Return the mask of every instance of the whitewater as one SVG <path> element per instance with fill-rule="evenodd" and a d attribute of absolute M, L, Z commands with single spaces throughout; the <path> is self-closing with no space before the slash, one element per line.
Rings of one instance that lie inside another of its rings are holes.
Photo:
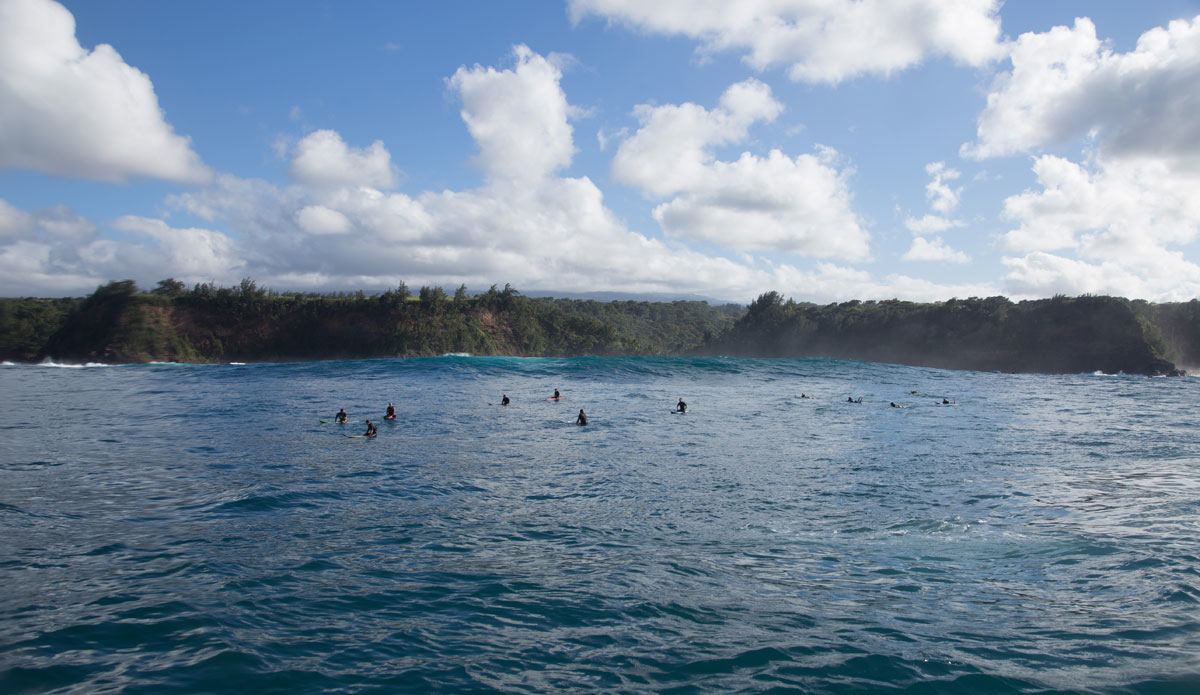
<path fill-rule="evenodd" d="M 638 358 L 525 359 L 447 356 L 441 358 L 232 365 L 0 365 L 6 415 L 0 431 L 0 692 L 9 693 L 1104 693 L 1200 693 L 1200 432 L 1195 417 L 1200 386 L 1194 378 L 976 373 L 822 359 Z M 356 438 L 368 417 L 379 426 L 376 439 Z M 324 424 L 342 407 L 351 417 L 348 425 Z M 671 412 L 680 397 L 690 405 L 686 415 Z M 381 419 L 390 400 L 398 420 Z M 591 424 L 572 424 L 582 408 Z"/>

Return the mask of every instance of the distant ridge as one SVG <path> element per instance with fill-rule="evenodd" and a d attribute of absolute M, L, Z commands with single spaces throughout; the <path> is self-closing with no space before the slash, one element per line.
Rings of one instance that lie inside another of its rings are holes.
<path fill-rule="evenodd" d="M 601 301 L 605 302 L 619 301 L 658 302 L 687 301 L 694 301 L 705 302 L 713 306 L 733 305 L 746 306 L 742 303 L 729 300 L 724 300 L 696 294 L 678 293 L 633 293 L 609 291 L 583 292 L 567 292 L 548 290 L 523 291 L 523 295 L 530 297 L 572 299 Z"/>

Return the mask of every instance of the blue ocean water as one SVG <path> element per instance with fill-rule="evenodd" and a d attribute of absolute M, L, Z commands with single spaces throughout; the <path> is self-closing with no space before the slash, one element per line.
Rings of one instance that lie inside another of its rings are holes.
<path fill-rule="evenodd" d="M 1195 379 L 988 374 L 828 360 L 613 358 L 529 359 L 451 357 L 282 364 L 0 367 L 6 411 L 0 435 L 0 692 L 5 693 L 928 693 L 1199 693 L 1200 685 L 1200 384 Z M 367 417 L 379 423 L 377 439 L 355 438 Z M 320 424 L 344 406 L 352 424 Z M 396 404 L 398 420 L 381 421 L 388 400 Z M 684 416 L 670 412 L 680 396 L 691 406 Z M 592 424 L 571 425 L 581 407 Z"/>

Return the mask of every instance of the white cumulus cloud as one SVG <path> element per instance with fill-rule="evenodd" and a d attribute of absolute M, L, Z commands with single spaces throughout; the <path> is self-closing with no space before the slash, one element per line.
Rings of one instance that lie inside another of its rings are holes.
<path fill-rule="evenodd" d="M 131 277 L 145 288 L 170 275 L 187 283 L 209 281 L 232 285 L 244 276 L 278 289 L 323 290 L 354 288 L 381 290 L 401 282 L 479 288 L 507 281 L 524 290 L 696 293 L 745 301 L 770 288 L 810 302 L 864 297 L 925 299 L 994 294 L 994 289 L 976 285 L 945 285 L 900 275 L 877 278 L 863 270 L 823 262 L 810 270 L 753 256 L 738 249 L 741 241 L 714 234 L 702 253 L 675 235 L 659 240 L 632 230 L 607 207 L 601 190 L 590 178 L 561 176 L 574 151 L 569 120 L 575 109 L 567 101 L 552 61 L 517 48 L 518 65 L 511 69 L 461 68 L 448 85 L 461 90 L 464 118 L 477 138 L 485 180 L 478 188 L 406 194 L 381 190 L 387 166 L 374 167 L 372 176 L 294 177 L 285 185 L 221 174 L 206 186 L 168 197 L 167 207 L 205 220 L 201 227 L 138 216 L 122 216 L 108 226 L 122 233 L 120 240 L 102 237 L 66 208 L 26 211 L 0 201 L 0 294 L 86 293 L 110 279 Z M 665 226 L 677 215 L 725 216 L 756 244 L 793 248 L 799 238 L 806 252 L 852 255 L 856 247 L 865 251 L 866 236 L 850 212 L 849 190 L 832 149 L 792 158 L 780 152 L 719 162 L 705 152 L 714 143 L 744 139 L 750 124 L 780 112 L 765 86 L 752 81 L 731 88 L 716 110 L 719 123 L 697 139 L 701 162 L 695 177 L 678 184 L 660 212 Z M 391 158 L 346 146 L 340 134 L 329 130 L 320 137 L 335 160 L 360 156 L 390 165 Z M 549 134 L 546 150 L 533 152 L 531 167 L 521 167 L 501 157 L 534 146 L 540 134 Z M 540 110 L 533 122 L 519 104 L 553 104 L 554 120 Z M 301 154 L 322 148 L 290 147 L 292 169 Z M 701 237 L 708 222 L 687 223 Z"/>
<path fill-rule="evenodd" d="M 950 229 L 965 226 L 965 222 L 931 214 L 927 214 L 918 219 L 910 216 L 905 219 L 905 227 L 914 234 L 920 236 L 940 233 Z"/>
<path fill-rule="evenodd" d="M 297 223 L 304 232 L 314 235 L 340 235 L 348 233 L 352 225 L 344 214 L 336 210 L 320 205 L 308 205 L 298 210 L 295 217 Z"/>
<path fill-rule="evenodd" d="M 148 75 L 125 63 L 113 47 L 103 43 L 88 52 L 76 40 L 74 17 L 60 4 L 47 0 L 0 0 L 0 166 L 22 168 L 65 177 L 121 183 L 134 176 L 192 183 L 206 182 L 212 174 L 193 150 L 189 138 L 177 134 L 165 119 Z"/>
<path fill-rule="evenodd" d="M 328 130 L 318 130 L 301 139 L 295 146 L 288 173 L 296 181 L 315 187 L 369 186 L 387 189 L 395 185 L 396 172 L 391 162 L 390 154 L 381 141 L 376 141 L 366 148 L 350 148 L 336 131 Z"/>
<path fill-rule="evenodd" d="M 653 215 L 667 233 L 679 238 L 709 242 L 744 250 L 775 250 L 804 255 L 861 260 L 868 256 L 868 236 L 854 212 L 848 180 L 851 170 L 835 168 L 837 153 L 827 148 L 793 157 L 773 149 L 765 158 L 746 152 L 734 161 L 717 161 L 714 147 L 745 141 L 754 122 L 775 120 L 783 106 L 772 97 L 770 87 L 756 80 L 748 80 L 729 87 L 713 110 L 694 104 L 637 107 L 634 112 L 642 127 L 620 145 L 612 163 L 614 179 L 641 189 L 648 197 L 674 197 L 655 208 Z"/>
<path fill-rule="evenodd" d="M 1073 27 L 1056 27 L 1047 32 L 1021 34 L 1011 49 L 1012 69 L 997 79 L 978 119 L 977 141 L 963 145 L 963 155 L 979 158 L 995 157 L 1062 145 L 1081 135 L 1091 137 L 1105 157 L 1157 157 L 1185 161 L 1193 168 L 1200 153 L 1200 101 L 1200 16 L 1192 20 L 1178 20 L 1143 33 L 1132 52 L 1116 53 L 1097 37 L 1095 25 L 1087 18 L 1076 19 Z"/>
<path fill-rule="evenodd" d="M 934 162 L 926 165 L 926 173 L 933 177 L 926 187 L 926 195 L 930 202 L 931 209 L 935 212 L 945 214 L 954 210 L 960 202 L 962 188 L 953 188 L 946 182 L 958 179 L 961 173 L 955 169 L 946 167 L 944 162 Z"/>
<path fill-rule="evenodd" d="M 484 66 L 460 67 L 446 84 L 463 100 L 462 117 L 480 150 L 476 163 L 488 177 L 511 179 L 537 179 L 567 166 L 574 155 L 573 130 L 568 120 L 578 112 L 569 103 L 559 85 L 561 71 L 555 63 L 522 45 L 514 47 L 515 68 L 504 70 Z"/>
<path fill-rule="evenodd" d="M 741 51 L 747 63 L 760 70 L 783 64 L 793 80 L 834 83 L 865 74 L 885 75 L 914 65 L 931 56 L 944 56 L 977 67 L 1003 55 L 998 0 L 764 0 L 718 1 L 706 0 L 570 0 L 568 8 L 574 23 L 592 15 L 637 29 L 668 35 L 683 35 L 701 43 L 704 51 Z"/>
<path fill-rule="evenodd" d="M 899 258 L 904 261 L 931 261 L 960 263 L 969 263 L 971 259 L 967 254 L 952 248 L 939 236 L 925 237 L 966 226 L 964 221 L 947 217 L 960 203 L 962 188 L 953 188 L 946 182 L 956 180 L 961 176 L 957 170 L 946 166 L 943 161 L 927 163 L 924 171 L 932 178 L 926 186 L 926 197 L 934 213 L 928 213 L 919 219 L 909 215 L 905 220 L 905 226 L 915 237 L 908 251 Z"/>
<path fill-rule="evenodd" d="M 912 247 L 900 258 L 906 261 L 932 261 L 962 263 L 970 263 L 970 258 L 965 253 L 950 248 L 939 236 L 929 239 L 918 236 L 913 239 Z"/>

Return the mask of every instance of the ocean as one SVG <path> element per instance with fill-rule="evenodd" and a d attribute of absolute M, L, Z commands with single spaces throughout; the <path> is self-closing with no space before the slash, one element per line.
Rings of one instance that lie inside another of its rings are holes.
<path fill-rule="evenodd" d="M 0 693 L 551 693 L 1165 693 L 1200 694 L 1200 382 L 1193 378 L 977 373 L 822 359 L 639 358 L 524 359 L 447 356 L 441 358 L 235 365 L 1 366 L 0 389 L 7 405 L 0 438 Z M 379 426 L 375 439 L 346 437 L 364 432 L 367 417 Z M 680 397 L 690 406 L 686 415 L 671 412 Z M 351 423 L 328 423 L 342 407 Z M 389 400 L 399 417 L 382 421 Z M 582 408 L 591 424 L 572 424 Z"/>

